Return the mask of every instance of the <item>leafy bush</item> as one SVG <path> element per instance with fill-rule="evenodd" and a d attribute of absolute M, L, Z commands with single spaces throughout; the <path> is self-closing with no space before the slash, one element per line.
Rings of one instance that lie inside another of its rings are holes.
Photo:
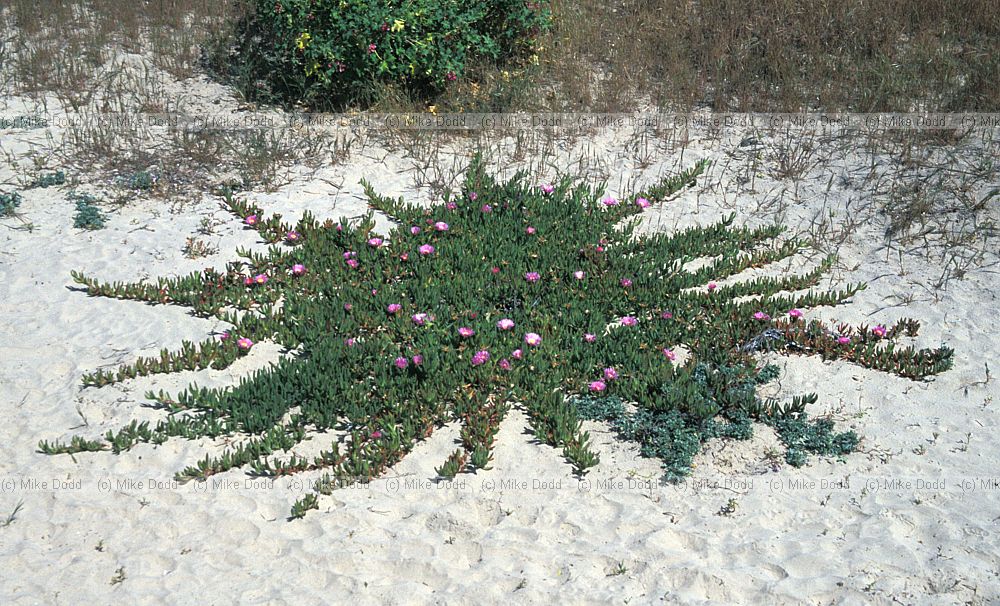
<path fill-rule="evenodd" d="M 98 200 L 92 195 L 73 192 L 68 196 L 70 200 L 75 202 L 77 212 L 74 217 L 74 227 L 90 230 L 102 229 L 105 225 L 106 219 L 99 209 L 96 204 Z"/>
<path fill-rule="evenodd" d="M 17 192 L 13 192 L 9 193 L 0 193 L 0 217 L 11 216 L 22 201 L 21 195 Z"/>
<path fill-rule="evenodd" d="M 160 443 L 170 438 L 252 434 L 250 438 L 218 456 L 208 456 L 178 473 L 178 480 L 200 479 L 241 466 L 265 476 L 326 469 L 314 488 L 320 495 L 354 481 L 378 477 L 445 421 L 461 422 L 461 446 L 435 469 L 444 478 L 487 466 L 497 431 L 511 403 L 524 407 L 537 439 L 558 449 L 579 474 L 599 463 L 581 423 L 584 418 L 608 420 L 622 438 L 639 442 L 645 454 L 662 459 L 668 478 L 682 477 L 705 437 L 747 438 L 752 417 L 775 424 L 795 465 L 809 452 L 843 454 L 857 443 L 854 434 L 833 434 L 829 423 L 809 424 L 803 410 L 815 397 L 796 398 L 788 405 L 759 401 L 754 387 L 777 377 L 774 365 L 758 365 L 755 351 L 777 350 L 840 359 L 918 380 L 948 369 L 953 350 L 896 347 L 897 336 L 917 334 L 918 322 L 904 319 L 889 327 L 831 326 L 802 318 L 800 308 L 842 304 L 864 285 L 829 292 L 812 290 L 834 261 L 830 257 L 810 272 L 742 281 L 721 288 L 710 281 L 789 258 L 801 249 L 798 240 L 777 243 L 782 227 L 734 227 L 731 220 L 670 234 L 638 235 L 636 214 L 695 181 L 704 164 L 620 201 L 569 179 L 554 185 L 531 186 L 521 174 L 506 182 L 495 181 L 476 160 L 460 193 L 426 209 L 381 196 L 365 183 L 369 205 L 391 217 L 396 225 L 387 236 L 375 235 L 373 212 L 357 223 L 318 222 L 308 213 L 294 226 L 228 194 L 226 207 L 272 246 L 265 255 L 246 251 L 223 272 L 211 269 L 184 277 L 129 284 L 103 283 L 74 271 L 73 278 L 92 295 L 187 306 L 234 325 L 229 333 L 107 371 L 86 375 L 84 384 L 99 386 L 143 375 L 228 366 L 262 339 L 275 340 L 297 354 L 222 390 L 191 386 L 174 397 L 162 392 L 148 396 L 173 414 L 154 425 L 133 423 L 107 435 L 104 445 L 119 453 L 138 442 Z M 339 429 L 350 435 L 314 458 L 280 457 L 313 430 Z M 293 507 L 295 517 L 318 505 L 313 494 Z M 698 269 L 686 270 L 683 263 L 700 257 L 713 260 Z M 73 445 L 43 444 L 47 452 L 73 452 Z M 617 400 L 589 404 L 579 396 L 614 396 Z M 636 413 L 625 415 L 623 402 L 635 403 Z M 92 451 L 93 441 L 76 440 Z"/>
<path fill-rule="evenodd" d="M 46 188 L 59 185 L 64 185 L 66 178 L 64 171 L 56 171 L 51 173 L 43 173 L 32 183 L 31 187 Z"/>
<path fill-rule="evenodd" d="M 442 91 L 451 82 L 459 80 L 474 63 L 484 61 L 500 64 L 523 61 L 532 55 L 535 37 L 548 28 L 550 17 L 546 1 L 528 2 L 521 0 L 467 0 L 443 2 L 439 0 L 253 0 L 250 12 L 239 26 L 236 43 L 225 63 L 246 96 L 253 100 L 299 102 L 318 109 L 340 108 L 350 104 L 368 104 L 377 98 L 379 86 L 397 86 L 418 97 L 428 98 Z"/>

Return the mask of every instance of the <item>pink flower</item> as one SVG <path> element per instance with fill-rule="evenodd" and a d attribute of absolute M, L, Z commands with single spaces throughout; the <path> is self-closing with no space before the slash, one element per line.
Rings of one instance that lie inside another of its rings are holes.
<path fill-rule="evenodd" d="M 453 81 L 457 80 L 457 76 L 453 71 L 449 71 L 446 75 L 446 79 L 449 81 Z"/>
<path fill-rule="evenodd" d="M 378 439 L 382 437 L 383 433 L 379 430 L 374 430 L 371 435 L 371 439 Z"/>
<path fill-rule="evenodd" d="M 605 251 L 603 250 L 605 250 L 604 246 L 600 245 L 599 245 L 595 247 L 596 252 L 600 253 Z"/>
<path fill-rule="evenodd" d="M 406 369 L 409 363 L 406 357 L 397 357 L 394 361 L 394 365 L 401 370 Z"/>
<path fill-rule="evenodd" d="M 350 303 L 344 303 L 344 305 L 343 306 L 345 311 L 351 311 L 353 307 L 354 306 Z"/>
<path fill-rule="evenodd" d="M 491 213 L 492 209 L 491 205 L 487 204 L 484 204 L 481 208 L 481 212 L 486 213 Z"/>
<path fill-rule="evenodd" d="M 344 259 L 349 259 L 356 256 L 356 252 L 352 251 L 345 251 L 342 255 Z"/>
<path fill-rule="evenodd" d="M 377 295 L 378 291 L 378 289 L 372 289 L 371 291 L 371 295 L 373 296 Z"/>
<path fill-rule="evenodd" d="M 355 259 L 348 259 L 347 261 L 347 265 L 352 268 L 355 269 L 359 267 L 359 262 Z"/>
<path fill-rule="evenodd" d="M 632 316 L 626 316 L 622 318 L 621 323 L 622 325 L 631 327 L 637 325 L 638 321 L 636 317 Z"/>
<path fill-rule="evenodd" d="M 411 316 L 411 319 L 414 324 L 418 326 L 423 326 L 426 324 L 429 317 L 427 313 L 418 313 Z"/>
<path fill-rule="evenodd" d="M 666 311 L 662 312 L 661 317 L 662 319 L 667 320 L 671 319 L 674 315 L 669 311 Z"/>
<path fill-rule="evenodd" d="M 536 272 L 527 272 L 525 275 L 525 279 L 530 283 L 534 283 L 540 280 L 540 274 Z"/>
<path fill-rule="evenodd" d="M 514 321 L 508 318 L 503 318 L 496 323 L 497 328 L 501 330 L 508 330 L 512 329 L 515 325 Z"/>
<path fill-rule="evenodd" d="M 796 308 L 789 311 L 788 314 L 791 318 L 796 319 L 800 318 L 803 314 L 802 311 Z"/>
<path fill-rule="evenodd" d="M 220 341 L 228 340 L 229 336 L 230 336 L 228 332 L 222 332 L 218 337 Z"/>
<path fill-rule="evenodd" d="M 405 253 L 400 254 L 399 258 L 403 261 L 407 261 L 408 259 L 408 253 L 407 253 L 403 252 Z"/>
<path fill-rule="evenodd" d="M 585 333 L 583 337 L 584 341 L 588 343 L 592 343 L 596 341 L 596 337 L 594 334 L 590 333 Z"/>
<path fill-rule="evenodd" d="M 510 370 L 512 365 L 508 359 L 504 358 L 498 363 L 499 367 L 504 370 Z"/>
<path fill-rule="evenodd" d="M 422 365 L 423 361 L 423 356 L 419 354 L 412 356 L 412 362 L 415 366 L 419 366 Z"/>
<path fill-rule="evenodd" d="M 301 235 L 296 231 L 288 231 L 285 236 L 285 240 L 290 243 L 295 243 L 301 240 Z"/>
<path fill-rule="evenodd" d="M 846 336 L 842 336 L 837 339 L 838 343 L 842 345 L 846 345 L 850 343 L 851 341 L 850 337 Z"/>
<path fill-rule="evenodd" d="M 619 375 L 615 368 L 611 367 L 603 369 L 603 376 L 605 380 L 609 381 L 617 379 Z"/>
<path fill-rule="evenodd" d="M 355 346 L 357 342 L 356 338 L 351 337 L 344 340 L 344 344 L 349 347 L 353 347 Z"/>
<path fill-rule="evenodd" d="M 375 43 L 372 43 L 368 45 L 368 53 L 371 54 L 376 52 L 377 46 Z"/>
<path fill-rule="evenodd" d="M 458 330 L 459 335 L 464 338 L 468 338 L 474 335 L 475 331 L 471 328 L 467 327 L 459 327 Z"/>
<path fill-rule="evenodd" d="M 528 226 L 526 229 L 526 233 L 529 235 L 532 235 L 536 233 L 536 228 L 532 226 Z"/>
<path fill-rule="evenodd" d="M 500 267 L 494 266 L 491 269 L 491 273 L 496 274 L 497 274 L 501 271 Z"/>
<path fill-rule="evenodd" d="M 254 344 L 252 340 L 248 338 L 244 337 L 237 340 L 237 345 L 240 349 L 245 351 L 251 349 Z"/>
<path fill-rule="evenodd" d="M 450 226 L 446 223 L 442 221 L 434 222 L 434 226 L 437 231 L 444 232 L 449 230 Z"/>
<path fill-rule="evenodd" d="M 612 207 L 618 205 L 618 200 L 612 197 L 608 196 L 602 200 L 603 204 L 608 207 Z"/>
<path fill-rule="evenodd" d="M 628 287 L 632 286 L 632 280 L 627 278 L 622 278 L 620 281 L 621 286 L 628 288 Z"/>
<path fill-rule="evenodd" d="M 257 275 L 253 279 L 254 283 L 262 285 L 267 283 L 270 279 L 266 273 L 262 273 Z"/>
<path fill-rule="evenodd" d="M 595 392 L 602 392 L 606 390 L 607 386 L 605 382 L 601 380 L 597 380 L 590 383 L 589 386 L 590 391 Z"/>
<path fill-rule="evenodd" d="M 878 325 L 872 328 L 872 333 L 877 337 L 882 338 L 887 335 L 887 330 L 885 326 L 881 325 Z"/>
<path fill-rule="evenodd" d="M 426 244 L 419 247 L 418 250 L 419 253 L 424 256 L 432 254 L 435 252 L 435 248 L 431 244 Z"/>
<path fill-rule="evenodd" d="M 380 247 L 383 243 L 383 239 L 378 237 L 372 237 L 367 241 L 368 245 L 374 248 Z"/>
<path fill-rule="evenodd" d="M 395 314 L 402 310 L 402 306 L 397 303 L 393 303 L 388 305 L 386 309 L 389 314 Z"/>
<path fill-rule="evenodd" d="M 539 187 L 544 194 L 548 195 L 554 192 L 554 186 L 550 184 L 546 183 L 547 184 L 543 184 Z"/>
<path fill-rule="evenodd" d="M 306 272 L 306 267 L 302 264 L 294 264 L 292 267 L 292 274 L 296 276 L 303 276 Z"/>
<path fill-rule="evenodd" d="M 445 207 L 449 210 L 454 210 L 457 208 L 457 204 L 453 202 L 448 202 Z"/>
<path fill-rule="evenodd" d="M 520 349 L 516 349 L 511 353 L 511 357 L 515 359 L 516 360 L 521 360 L 523 356 L 523 351 Z"/>
<path fill-rule="evenodd" d="M 650 202 L 644 197 L 640 197 L 635 200 L 635 205 L 642 209 L 648 208 L 650 206 Z"/>
<path fill-rule="evenodd" d="M 541 336 L 536 333 L 525 333 L 524 340 L 527 345 L 533 346 L 537 346 L 541 344 L 542 340 Z"/>
<path fill-rule="evenodd" d="M 243 282 L 245 286 L 252 286 L 254 283 L 254 279 L 249 276 L 245 276 Z"/>
<path fill-rule="evenodd" d="M 580 270 L 578 270 L 572 273 L 575 279 L 579 280 L 583 280 L 585 276 L 585 272 Z"/>
<path fill-rule="evenodd" d="M 668 348 L 663 348 L 662 352 L 667 359 L 672 362 L 676 360 L 676 354 L 672 350 Z"/>
<path fill-rule="evenodd" d="M 421 228 L 418 226 L 412 226 L 410 229 L 410 233 L 414 235 L 421 233 Z"/>
<path fill-rule="evenodd" d="M 754 313 L 753 317 L 757 320 L 761 321 L 765 321 L 770 319 L 769 315 L 761 311 L 758 311 Z"/>
<path fill-rule="evenodd" d="M 717 284 L 713 282 L 710 282 L 707 286 L 709 292 L 713 291 L 717 288 Z"/>
<path fill-rule="evenodd" d="M 252 214 L 247 216 L 244 220 L 245 224 L 249 226 L 253 226 L 260 222 L 256 214 Z"/>
<path fill-rule="evenodd" d="M 470 201 L 474 201 L 476 200 L 478 196 L 476 192 L 469 192 L 468 197 Z"/>
<path fill-rule="evenodd" d="M 489 352 L 485 350 L 481 350 L 476 352 L 473 356 L 471 361 L 473 366 L 478 366 L 484 363 L 489 360 L 490 356 Z"/>

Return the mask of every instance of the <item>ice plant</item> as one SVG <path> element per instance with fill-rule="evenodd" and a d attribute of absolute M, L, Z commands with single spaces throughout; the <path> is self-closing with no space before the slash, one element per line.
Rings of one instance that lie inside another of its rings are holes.
<path fill-rule="evenodd" d="M 606 207 L 610 207 L 617 206 L 619 202 L 616 198 L 610 196 L 603 199 L 602 202 Z"/>
<path fill-rule="evenodd" d="M 257 225 L 259 219 L 256 214 L 252 214 L 245 217 L 244 222 L 247 226 L 253 227 L 253 226 Z"/>
<path fill-rule="evenodd" d="M 525 275 L 525 280 L 530 283 L 534 283 L 540 281 L 540 274 L 536 272 L 527 272 Z"/>
<path fill-rule="evenodd" d="M 788 313 L 788 314 L 792 319 L 796 319 L 801 318 L 803 314 L 802 311 L 796 308 L 792 308 Z"/>
<path fill-rule="evenodd" d="M 503 318 L 496 323 L 497 328 L 503 331 L 511 330 L 515 325 L 514 321 L 508 318 Z"/>
<path fill-rule="evenodd" d="M 401 370 L 407 368 L 409 363 L 408 359 L 405 357 L 398 357 L 394 360 L 394 364 L 396 368 Z"/>
<path fill-rule="evenodd" d="M 647 209 L 650 205 L 649 200 L 643 197 L 640 197 L 635 200 L 635 205 L 641 209 Z"/>
<path fill-rule="evenodd" d="M 873 327 L 871 331 L 873 335 L 879 338 L 884 338 L 887 334 L 887 330 L 885 326 L 881 325 L 876 325 L 878 326 Z"/>
<path fill-rule="evenodd" d="M 298 243 L 301 239 L 301 234 L 293 230 L 291 230 L 286 233 L 285 238 L 286 242 L 291 244 Z"/>
<path fill-rule="evenodd" d="M 753 314 L 754 319 L 761 321 L 766 321 L 770 319 L 770 315 L 762 311 L 758 311 Z"/>
<path fill-rule="evenodd" d="M 253 277 L 253 282 L 256 284 L 261 285 L 265 284 L 269 281 L 269 277 L 266 273 L 261 273 Z"/>
<path fill-rule="evenodd" d="M 422 245 L 418 248 L 418 252 L 422 255 L 425 256 L 433 254 L 435 251 L 435 247 L 429 244 L 424 244 L 426 245 Z"/>
<path fill-rule="evenodd" d="M 410 233 L 413 235 L 417 235 L 421 233 L 422 229 L 418 226 L 412 226 L 410 229 Z"/>
<path fill-rule="evenodd" d="M 781 226 L 740 227 L 727 220 L 670 234 L 638 232 L 639 207 L 634 204 L 600 205 L 604 192 L 569 182 L 546 194 L 520 180 L 500 182 L 477 161 L 467 172 L 464 186 L 448 200 L 480 199 L 449 212 L 447 237 L 433 228 L 437 252 L 412 264 L 400 259 L 416 245 L 407 230 L 443 213 L 441 202 L 429 208 L 378 194 L 364 183 L 371 213 L 359 219 L 320 222 L 308 214 L 289 225 L 253 204 L 227 195 L 225 204 L 237 220 L 256 214 L 255 233 L 271 247 L 266 254 L 248 252 L 219 270 L 131 283 L 105 283 L 75 272 L 72 277 L 92 295 L 184 306 L 227 323 L 233 337 L 222 341 L 209 334 L 203 341 L 86 375 L 84 384 L 98 386 L 156 373 L 226 368 L 246 353 L 238 343 L 270 341 L 293 354 L 224 387 L 193 386 L 177 394 L 149 394 L 166 413 L 157 421 L 127 424 L 96 440 L 79 436 L 70 444 L 41 443 L 43 452 L 59 453 L 108 448 L 121 453 L 140 442 L 211 437 L 227 443 L 178 473 L 179 481 L 199 481 L 237 467 L 270 478 L 308 471 L 317 482 L 314 492 L 293 507 L 299 514 L 339 486 L 384 475 L 419 442 L 450 421 L 461 423 L 462 442 L 437 471 L 444 476 L 488 466 L 498 428 L 512 403 L 521 406 L 538 441 L 555 447 L 580 474 L 598 463 L 581 420 L 605 421 L 620 439 L 636 442 L 643 453 L 660 459 L 667 479 L 683 477 L 701 443 L 713 437 L 746 438 L 753 432 L 752 420 L 772 425 L 784 444 L 788 463 L 802 465 L 808 452 L 844 455 L 858 442 L 853 433 L 836 433 L 828 420 L 813 422 L 804 409 L 809 397 L 780 403 L 758 397 L 756 386 L 777 379 L 777 370 L 761 353 L 823 356 L 919 380 L 950 367 L 951 349 L 918 349 L 895 342 L 897 337 L 917 334 L 918 323 L 905 319 L 885 326 L 885 335 L 876 342 L 867 328 L 791 319 L 786 312 L 845 304 L 861 285 L 830 292 L 818 287 L 833 258 L 801 272 L 741 280 L 734 277 L 750 267 L 764 267 L 797 256 L 804 243 L 781 238 Z M 621 198 L 661 200 L 693 182 L 702 168 Z M 378 247 L 367 244 L 374 238 L 375 212 L 392 228 Z M 310 457 L 291 453 L 307 437 L 322 442 L 319 452 Z M 460 340 L 455 330 L 495 324 L 499 327 Z M 278 246 L 292 229 L 302 235 L 302 246 Z M 290 279 L 287 270 L 297 263 L 310 269 L 305 279 Z M 272 275 L 266 286 L 245 287 L 245 277 Z M 557 278 L 531 283 L 523 278 L 529 269 Z M 707 293 L 705 284 L 732 278 L 728 287 Z M 666 310 L 673 314 L 671 321 L 639 322 Z M 618 286 L 622 276 L 639 276 L 628 290 Z M 838 345 L 838 335 L 858 335 L 850 346 Z M 529 224 L 546 238 L 522 237 Z M 493 365 L 487 352 L 511 352 Z M 566 280 L 573 271 L 586 272 L 586 281 Z M 707 259 L 697 268 L 684 267 L 687 259 Z M 775 318 L 766 324 L 754 319 L 755 311 Z M 482 203 L 504 210 L 483 216 Z"/>
<path fill-rule="evenodd" d="M 301 264 L 294 264 L 291 269 L 292 274 L 295 276 L 300 276 L 305 275 L 306 271 L 305 265 Z"/>
<path fill-rule="evenodd" d="M 464 338 L 468 338 L 474 336 L 475 332 L 472 328 L 466 327 L 460 327 L 458 330 L 459 335 Z"/>
<path fill-rule="evenodd" d="M 247 350 L 251 349 L 254 343 L 250 338 L 244 337 L 237 340 L 237 345 L 239 349 L 243 350 Z"/>
<path fill-rule="evenodd" d="M 631 279 L 626 278 L 622 278 L 620 281 L 621 286 L 626 288 L 631 287 L 633 283 Z"/>
<path fill-rule="evenodd" d="M 546 183 L 541 185 L 540 188 L 543 193 L 547 195 L 552 194 L 555 190 L 554 186 L 551 184 Z"/>
<path fill-rule="evenodd" d="M 436 231 L 443 232 L 448 231 L 450 227 L 448 224 L 442 221 L 434 222 L 434 227 Z"/>
<path fill-rule="evenodd" d="M 573 273 L 574 278 L 577 280 L 583 280 L 585 276 L 585 272 L 580 270 L 578 270 Z"/>
<path fill-rule="evenodd" d="M 377 237 L 373 237 L 368 239 L 367 244 L 371 247 L 376 248 L 381 247 L 384 242 L 382 238 Z"/>

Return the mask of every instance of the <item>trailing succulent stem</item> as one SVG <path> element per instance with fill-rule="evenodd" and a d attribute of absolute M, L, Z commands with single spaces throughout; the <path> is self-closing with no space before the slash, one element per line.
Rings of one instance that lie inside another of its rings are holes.
<path fill-rule="evenodd" d="M 804 410 L 814 397 L 800 397 L 785 405 L 758 399 L 754 388 L 776 378 L 776 367 L 758 364 L 757 352 L 776 351 L 842 360 L 917 380 L 950 368 L 952 350 L 900 347 L 898 339 L 916 336 L 919 325 L 904 319 L 891 326 L 832 326 L 802 317 L 801 309 L 845 303 L 863 284 L 838 291 L 814 290 L 833 258 L 802 274 L 737 282 L 718 288 L 713 281 L 792 257 L 803 243 L 781 239 L 782 227 L 735 227 L 732 218 L 670 234 L 638 235 L 636 215 L 695 182 L 706 163 L 618 200 L 570 179 L 534 187 L 520 174 L 505 182 L 496 181 L 476 158 L 460 191 L 427 208 L 384 197 L 364 183 L 373 212 L 356 222 L 319 222 L 308 213 L 294 226 L 250 203 L 225 194 L 223 205 L 272 246 L 264 255 L 244 251 L 222 272 L 210 269 L 183 277 L 128 284 L 102 282 L 75 272 L 72 277 L 91 295 L 179 305 L 233 324 L 225 335 L 84 377 L 84 384 L 98 386 L 149 374 L 227 367 L 262 340 L 274 340 L 295 354 L 224 389 L 191 387 L 174 396 L 161 392 L 148 397 L 169 414 L 158 423 L 132 423 L 98 441 L 76 437 L 68 444 L 41 442 L 41 451 L 54 454 L 109 449 L 119 453 L 138 443 L 160 444 L 167 439 L 251 435 L 219 456 L 208 456 L 178 473 L 180 480 L 198 480 L 239 467 L 266 477 L 322 470 L 314 492 L 294 504 L 292 518 L 318 507 L 318 496 L 350 483 L 379 477 L 443 423 L 461 423 L 460 446 L 435 470 L 443 479 L 489 467 L 499 427 L 511 405 L 522 407 L 538 440 L 559 449 L 578 475 L 599 464 L 583 420 L 607 421 L 621 438 L 638 442 L 644 454 L 661 459 L 667 478 L 682 478 L 705 438 L 749 438 L 753 419 L 773 425 L 787 446 L 789 464 L 802 465 L 807 453 L 842 455 L 856 447 L 854 433 L 835 433 L 829 420 L 811 421 Z M 338 431 L 329 449 L 309 459 L 288 453 L 311 432 Z M 388 215 L 396 225 L 385 236 L 374 233 L 374 211 Z M 688 262 L 709 260 L 693 270 Z"/>

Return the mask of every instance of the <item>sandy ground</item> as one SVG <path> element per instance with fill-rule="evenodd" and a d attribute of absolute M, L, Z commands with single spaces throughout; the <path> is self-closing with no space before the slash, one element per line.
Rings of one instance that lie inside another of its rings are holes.
<path fill-rule="evenodd" d="M 866 281 L 870 286 L 845 307 L 811 310 L 810 316 L 873 324 L 911 316 L 924 322 L 916 345 L 955 347 L 955 368 L 925 384 L 816 358 L 773 358 L 784 369 L 771 394 L 819 393 L 811 413 L 828 415 L 864 436 L 861 451 L 841 461 L 814 458 L 801 470 L 783 464 L 782 449 L 773 431 L 759 426 L 753 441 L 707 444 L 690 481 L 673 487 L 656 485 L 659 467 L 597 423 L 590 425 L 602 463 L 581 483 L 556 450 L 532 442 L 524 414 L 515 409 L 502 424 L 492 468 L 441 487 L 430 480 L 454 444 L 458 428 L 445 426 L 378 482 L 320 498 L 320 510 L 292 523 L 284 518 L 315 475 L 263 485 L 237 470 L 216 477 L 213 484 L 170 486 L 173 473 L 225 444 L 221 440 L 142 445 L 120 456 L 104 453 L 49 457 L 36 452 L 36 443 L 81 434 L 96 437 L 133 419 L 159 419 L 142 394 L 151 389 L 173 392 L 188 384 L 223 385 L 278 358 L 278 348 L 264 343 L 230 369 L 145 378 L 99 389 L 81 387 L 80 374 L 204 338 L 225 325 L 189 316 L 184 309 L 88 297 L 72 287 L 71 269 L 112 281 L 183 274 L 211 265 L 221 269 L 237 247 L 262 246 L 208 195 L 174 210 L 162 201 L 141 198 L 112 213 L 107 229 L 91 232 L 74 229 L 67 187 L 27 190 L 17 218 L 0 219 L 0 405 L 7 420 L 0 428 L 0 522 L 24 504 L 0 532 L 0 593 L 9 604 L 149 603 L 386 604 L 540 603 L 985 604 L 1000 602 L 1000 505 L 997 385 L 984 369 L 1000 372 L 1000 279 L 988 269 L 935 287 L 943 266 L 916 253 L 887 253 L 877 221 L 863 219 L 839 248 L 842 261 L 827 285 Z M 603 170 L 612 192 L 708 157 L 716 163 L 697 186 L 646 213 L 645 230 L 709 222 L 733 210 L 742 222 L 767 222 L 779 213 L 794 229 L 834 210 L 833 226 L 842 225 L 863 193 L 850 188 L 850 175 L 865 168 L 851 153 L 812 169 L 792 185 L 751 167 L 739 131 L 720 138 L 694 133 L 685 149 L 657 149 L 649 163 L 637 163 L 626 132 L 604 132 L 587 141 L 557 146 L 547 165 L 567 171 L 582 154 Z M 358 180 L 366 177 L 385 193 L 427 200 L 406 154 L 374 145 L 270 193 L 249 194 L 267 209 L 291 215 L 309 210 L 321 218 L 363 213 Z M 185 259 L 181 248 L 205 216 L 224 220 L 208 239 L 221 252 L 204 259 Z M 53 128 L 4 132 L 3 151 L 19 158 L 44 146 Z M 320 436 L 295 451 L 308 454 L 328 441 Z M 779 269 L 808 267 L 815 259 L 804 257 Z M 14 178 L 10 166 L 0 168 L 0 183 Z M 18 114 L 17 100 L 7 100 L 6 113 Z M 847 176 L 830 190 L 830 175 Z"/>

